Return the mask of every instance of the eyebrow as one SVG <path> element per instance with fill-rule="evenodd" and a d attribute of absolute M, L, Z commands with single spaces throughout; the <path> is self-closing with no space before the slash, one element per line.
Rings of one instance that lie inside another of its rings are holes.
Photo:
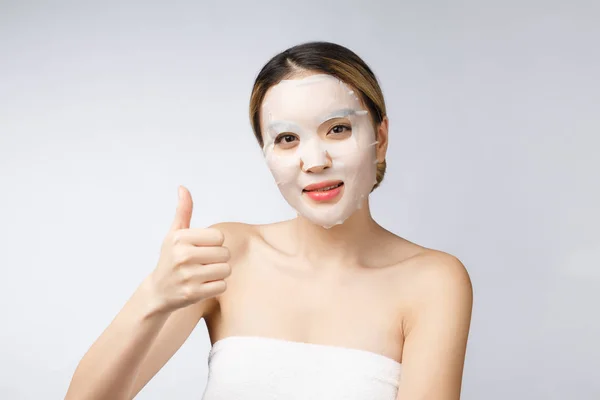
<path fill-rule="evenodd" d="M 285 132 L 297 132 L 302 129 L 299 125 L 292 121 L 278 120 L 269 123 L 267 127 L 269 131 L 274 131 L 278 133 Z M 359 110 L 351 108 L 346 108 L 337 110 L 323 117 L 317 118 L 317 122 L 320 124 L 335 118 L 342 118 L 353 115 L 363 115 L 369 112 L 365 110 Z"/>
<path fill-rule="evenodd" d="M 302 129 L 299 125 L 293 122 L 289 121 L 272 121 L 274 122 L 270 122 L 268 126 L 268 130 L 273 130 L 278 133 L 290 131 L 291 132 L 295 131 L 296 132 L 297 132 Z"/>
<path fill-rule="evenodd" d="M 331 119 L 338 118 L 342 118 L 353 115 L 362 115 L 366 113 L 366 111 L 364 110 L 358 110 L 351 108 L 347 108 L 343 109 L 337 110 L 319 119 L 319 123 L 321 124 Z"/>

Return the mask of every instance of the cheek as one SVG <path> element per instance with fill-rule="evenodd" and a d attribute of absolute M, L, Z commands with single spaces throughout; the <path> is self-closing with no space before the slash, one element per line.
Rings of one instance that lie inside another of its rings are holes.
<path fill-rule="evenodd" d="M 278 184 L 288 183 L 296 178 L 299 172 L 299 158 L 295 155 L 291 155 L 281 156 L 271 153 L 266 156 L 267 165 Z"/>
<path fill-rule="evenodd" d="M 349 138 L 347 139 L 338 141 L 338 142 L 329 143 L 329 144 L 325 146 L 324 145 L 325 149 L 332 159 L 335 167 L 335 160 L 342 160 L 346 158 L 351 157 L 359 151 L 355 138 Z"/>
<path fill-rule="evenodd" d="M 336 163 L 347 172 L 355 173 L 368 172 L 376 160 L 374 148 L 359 148 L 355 147 L 350 151 L 345 152 L 344 154 L 337 157 L 334 161 L 334 168 Z"/>

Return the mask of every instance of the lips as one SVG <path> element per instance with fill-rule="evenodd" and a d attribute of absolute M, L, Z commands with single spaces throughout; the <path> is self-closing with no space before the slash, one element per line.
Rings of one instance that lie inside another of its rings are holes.
<path fill-rule="evenodd" d="M 310 198 L 313 201 L 319 203 L 329 203 L 334 201 L 339 198 L 342 192 L 344 184 L 342 181 L 327 181 L 319 183 L 306 186 L 303 191 L 303 194 Z"/>
<path fill-rule="evenodd" d="M 304 188 L 302 192 L 324 192 L 332 190 L 340 187 L 343 185 L 343 181 L 327 181 L 309 185 Z"/>

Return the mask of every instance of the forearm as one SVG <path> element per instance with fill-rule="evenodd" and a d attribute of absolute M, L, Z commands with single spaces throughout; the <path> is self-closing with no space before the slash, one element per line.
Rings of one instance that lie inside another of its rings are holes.
<path fill-rule="evenodd" d="M 80 362 L 74 374 L 65 400 L 76 399 L 109 399 L 113 400 L 130 399 L 133 385 L 141 364 L 169 315 L 165 312 L 157 312 L 147 278 L 138 288 L 119 313 L 107 328 L 90 348 Z"/>

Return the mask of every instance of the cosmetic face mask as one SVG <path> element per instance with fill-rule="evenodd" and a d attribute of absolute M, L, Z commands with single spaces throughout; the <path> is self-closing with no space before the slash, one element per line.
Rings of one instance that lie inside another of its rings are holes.
<path fill-rule="evenodd" d="M 370 115 L 352 89 L 334 76 L 319 74 L 299 79 L 283 80 L 268 91 L 261 108 L 261 118 L 264 142 L 263 151 L 268 166 L 284 198 L 299 214 L 318 225 L 328 228 L 342 223 L 363 205 L 376 182 L 376 136 Z M 340 181 L 344 183 L 336 197 L 326 201 L 316 200 L 304 190 L 309 185 Z"/>

